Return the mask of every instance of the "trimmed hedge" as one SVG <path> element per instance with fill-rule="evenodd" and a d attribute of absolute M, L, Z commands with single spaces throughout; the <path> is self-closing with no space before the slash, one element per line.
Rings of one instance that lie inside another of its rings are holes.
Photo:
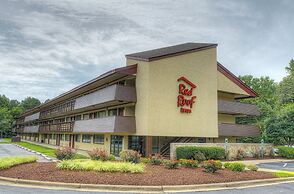
<path fill-rule="evenodd" d="M 290 159 L 294 159 L 294 148 L 290 147 L 278 146 L 280 147 L 277 147 L 279 151 L 279 155 L 286 158 Z"/>
<path fill-rule="evenodd" d="M 212 159 L 217 160 L 226 158 L 225 157 L 225 150 L 224 148 L 216 147 L 205 147 L 187 146 L 182 146 L 184 147 L 180 147 L 176 148 L 176 153 L 177 159 L 196 159 L 193 157 L 199 153 L 203 153 L 204 157 L 205 155 L 206 160 L 210 160 Z"/>

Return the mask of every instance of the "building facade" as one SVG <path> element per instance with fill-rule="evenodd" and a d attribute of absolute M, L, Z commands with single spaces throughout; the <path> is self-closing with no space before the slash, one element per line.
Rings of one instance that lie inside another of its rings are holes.
<path fill-rule="evenodd" d="M 238 142 L 239 137 L 259 135 L 259 130 L 256 126 L 248 125 L 240 125 L 235 123 L 236 117 L 253 116 L 258 116 L 260 113 L 255 105 L 238 102 L 239 99 L 257 97 L 256 93 L 217 61 L 217 45 L 202 43 L 186 43 L 184 44 L 147 51 L 126 55 L 126 66 L 105 73 L 96 78 L 85 83 L 46 102 L 35 108 L 25 112 L 16 120 L 16 130 L 23 140 L 33 141 L 60 146 L 69 146 L 76 149 L 85 150 L 90 150 L 96 147 L 106 149 L 110 154 L 118 155 L 122 149 L 132 149 L 137 150 L 144 155 L 158 153 L 169 155 L 169 144 L 173 142 L 188 142 L 213 143 L 224 142 L 225 137 L 231 142 Z"/>

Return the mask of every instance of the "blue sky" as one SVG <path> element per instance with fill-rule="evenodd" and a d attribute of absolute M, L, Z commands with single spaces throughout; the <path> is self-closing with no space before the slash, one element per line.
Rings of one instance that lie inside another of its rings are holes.
<path fill-rule="evenodd" d="M 37 97 L 43 101 L 53 97 L 95 77 L 108 70 L 125 65 L 124 54 L 187 42 L 203 42 L 218 43 L 218 60 L 237 75 L 251 74 L 258 77 L 267 75 L 279 82 L 285 74 L 284 68 L 294 56 L 293 50 L 294 46 L 294 2 L 290 0 L 185 0 L 145 0 L 126 0 L 122 1 L 102 0 L 1 0 L 0 8 L 0 93 L 19 100 L 29 96 Z"/>

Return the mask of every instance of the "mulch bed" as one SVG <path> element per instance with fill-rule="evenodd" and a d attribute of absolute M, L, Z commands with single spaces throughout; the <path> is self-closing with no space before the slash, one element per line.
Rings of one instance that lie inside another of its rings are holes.
<path fill-rule="evenodd" d="M 141 174 L 121 173 L 105 173 L 90 171 L 77 171 L 59 170 L 55 167 L 57 163 L 32 163 L 30 164 L 25 164 L 13 167 L 6 170 L 0 170 L 0 176 L 13 178 L 34 180 L 58 182 L 75 183 L 96 184 L 130 185 L 180 185 L 199 184 L 214 183 L 261 179 L 274 178 L 273 173 L 248 171 L 242 172 L 234 172 L 227 170 L 220 170 L 213 174 L 203 172 L 203 169 L 199 168 L 195 169 L 182 168 L 170 170 L 165 168 L 162 166 L 158 166 L 146 165 L 146 172 Z"/>

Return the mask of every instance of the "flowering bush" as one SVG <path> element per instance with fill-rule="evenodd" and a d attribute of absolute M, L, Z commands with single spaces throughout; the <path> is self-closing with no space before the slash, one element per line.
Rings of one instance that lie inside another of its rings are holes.
<path fill-rule="evenodd" d="M 67 147 L 60 147 L 62 148 L 58 148 L 55 153 L 57 159 L 62 160 L 69 160 L 74 158 L 76 154 L 75 150 L 71 149 L 73 148 Z"/>
<path fill-rule="evenodd" d="M 137 151 L 131 150 L 124 150 L 120 152 L 120 156 L 123 161 L 128 162 L 134 163 L 138 163 L 140 162 L 140 158 L 141 156 Z"/>
<path fill-rule="evenodd" d="M 98 148 L 94 148 L 93 150 L 88 152 L 89 155 L 92 160 L 100 160 L 105 161 L 109 160 L 110 156 L 109 158 L 107 151 L 103 149 Z"/>
<path fill-rule="evenodd" d="M 169 169 L 177 169 L 178 168 L 180 164 L 179 165 L 179 161 L 175 160 L 167 160 L 163 162 L 165 167 Z"/>
<path fill-rule="evenodd" d="M 215 173 L 218 169 L 219 171 L 219 165 L 216 161 L 212 160 L 206 160 L 208 161 L 204 161 L 202 166 L 203 166 L 205 172 L 211 173 Z"/>
<path fill-rule="evenodd" d="M 188 168 L 195 168 L 199 167 L 199 165 L 197 161 L 195 160 L 181 159 L 179 161 L 180 165 Z"/>

